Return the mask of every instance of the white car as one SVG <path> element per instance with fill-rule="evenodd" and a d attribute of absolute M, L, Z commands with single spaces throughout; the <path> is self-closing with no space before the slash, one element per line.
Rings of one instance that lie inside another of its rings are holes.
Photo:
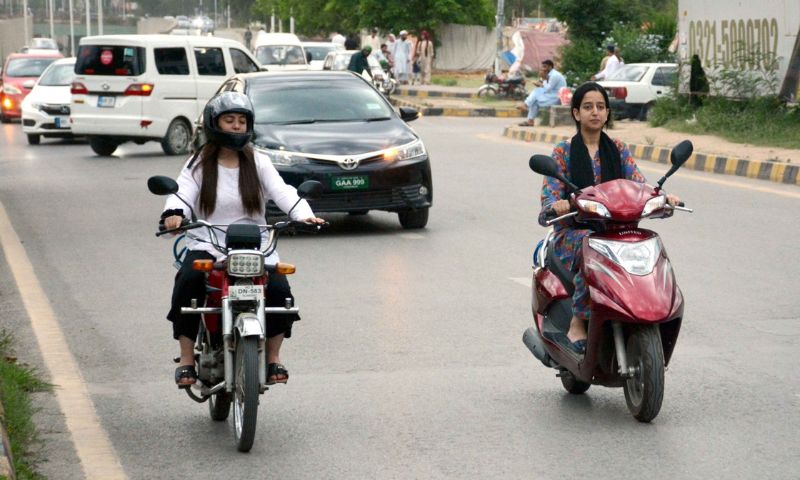
<path fill-rule="evenodd" d="M 286 70 L 308 70 L 309 66 L 305 51 L 299 39 L 296 35 L 288 33 L 268 33 L 264 31 L 259 31 L 255 38 L 254 49 L 254 53 L 260 64 L 269 71 Z"/>
<path fill-rule="evenodd" d="M 337 50 L 329 52 L 324 61 L 323 70 L 347 70 L 351 59 L 352 55 L 356 54 L 360 54 L 360 50 Z M 371 82 L 376 81 L 382 81 L 384 73 L 379 61 L 373 55 L 369 55 L 368 62 L 372 76 L 372 80 L 366 72 L 361 72 L 362 77 Z"/>
<path fill-rule="evenodd" d="M 47 137 L 71 137 L 72 133 L 69 121 L 71 96 L 70 89 L 74 76 L 74 67 L 76 59 L 72 57 L 57 60 L 49 65 L 44 71 L 31 91 L 24 99 L 21 106 L 23 131 L 27 136 L 29 144 L 38 145 L 42 136 Z"/>
<path fill-rule="evenodd" d="M 344 51 L 344 47 L 340 44 L 329 42 L 303 42 L 302 44 L 308 58 L 310 54 L 309 70 L 322 70 L 323 68 L 324 61 L 328 53 L 332 51 Z"/>
<path fill-rule="evenodd" d="M 658 98 L 671 94 L 678 70 L 677 64 L 671 63 L 635 63 L 622 66 L 606 79 L 597 82 L 608 92 L 614 118 L 620 119 L 627 118 L 646 120 L 648 116 L 648 112 Z"/>

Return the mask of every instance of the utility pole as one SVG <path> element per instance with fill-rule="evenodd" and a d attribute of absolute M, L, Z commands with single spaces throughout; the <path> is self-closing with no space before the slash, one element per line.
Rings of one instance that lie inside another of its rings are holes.
<path fill-rule="evenodd" d="M 293 7 L 290 7 L 290 33 L 293 34 L 295 33 L 295 20 L 293 16 Z"/>
<path fill-rule="evenodd" d="M 23 12 L 24 34 L 24 40 L 23 42 L 26 46 L 29 42 L 28 41 L 28 7 L 27 0 L 23 0 Z"/>
<path fill-rule="evenodd" d="M 55 39 L 54 30 L 54 15 L 53 11 L 55 6 L 54 4 L 54 0 L 50 0 L 48 1 L 49 11 L 50 33 L 50 38 Z"/>
<path fill-rule="evenodd" d="M 73 0 L 68 0 L 69 17 L 70 37 L 70 56 L 75 56 L 74 37 L 74 32 L 73 9 Z"/>
<path fill-rule="evenodd" d="M 501 71 L 500 64 L 500 57 L 503 47 L 503 35 L 504 13 L 504 0 L 498 0 L 497 8 L 496 23 L 497 44 L 495 62 L 494 67 L 496 75 L 500 75 Z"/>
<path fill-rule="evenodd" d="M 97 0 L 98 23 L 98 35 L 103 35 L 103 13 L 102 0 Z"/>
<path fill-rule="evenodd" d="M 86 36 L 90 36 L 91 34 L 90 12 L 90 0 L 85 0 L 85 6 L 86 28 Z"/>

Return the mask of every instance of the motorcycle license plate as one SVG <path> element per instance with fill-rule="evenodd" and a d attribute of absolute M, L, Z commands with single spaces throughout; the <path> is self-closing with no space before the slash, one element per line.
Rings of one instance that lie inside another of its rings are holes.
<path fill-rule="evenodd" d="M 228 289 L 228 296 L 229 300 L 236 300 L 241 301 L 245 300 L 252 301 L 256 301 L 263 296 L 263 285 L 231 285 Z"/>

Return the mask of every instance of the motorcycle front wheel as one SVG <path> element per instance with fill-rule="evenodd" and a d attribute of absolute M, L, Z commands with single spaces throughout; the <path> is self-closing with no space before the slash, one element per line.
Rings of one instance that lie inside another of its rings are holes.
<path fill-rule="evenodd" d="M 236 344 L 234 371 L 235 382 L 233 403 L 234 417 L 234 430 L 237 448 L 240 452 L 247 452 L 252 448 L 256 428 L 259 391 L 259 371 L 258 348 L 258 338 L 250 337 L 239 338 Z"/>
<path fill-rule="evenodd" d="M 665 370 L 663 348 L 659 329 L 657 325 L 639 326 L 628 336 L 626 351 L 628 364 L 633 368 L 634 374 L 626 380 L 623 387 L 627 405 L 630 412 L 638 421 L 647 423 L 653 420 L 659 413 L 662 403 L 664 391 L 664 374 Z"/>
<path fill-rule="evenodd" d="M 495 97 L 499 94 L 496 88 L 490 85 L 484 85 L 478 89 L 478 94 L 477 92 L 478 97 Z"/>

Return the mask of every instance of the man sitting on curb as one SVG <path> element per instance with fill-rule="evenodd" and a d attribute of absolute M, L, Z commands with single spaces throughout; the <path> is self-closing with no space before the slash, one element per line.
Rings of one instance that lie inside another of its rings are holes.
<path fill-rule="evenodd" d="M 527 112 L 527 120 L 519 124 L 521 126 L 534 126 L 534 121 L 538 114 L 541 107 L 556 105 L 560 103 L 558 93 L 561 88 L 566 86 L 566 81 L 563 75 L 554 69 L 554 64 L 550 59 L 542 61 L 541 72 L 542 77 L 544 80 L 542 86 L 533 90 L 525 100 L 523 105 L 517 107 L 520 111 Z"/>

